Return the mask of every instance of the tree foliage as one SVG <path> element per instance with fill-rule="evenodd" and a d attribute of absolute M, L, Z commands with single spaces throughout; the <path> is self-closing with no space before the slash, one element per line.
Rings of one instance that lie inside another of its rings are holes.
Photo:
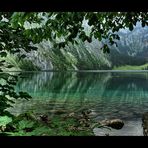
<path fill-rule="evenodd" d="M 143 27 L 148 24 L 148 13 L 146 12 L 51 12 L 45 13 L 47 12 L 41 13 L 17 13 L 13 13 L 13 14 L 11 18 L 11 23 L 13 27 L 17 29 L 19 28 L 23 30 L 25 29 L 24 25 L 27 20 L 30 24 L 37 23 L 38 27 L 26 29 L 23 35 L 34 43 L 40 42 L 44 39 L 48 39 L 53 42 L 55 48 L 56 47 L 65 47 L 65 45 L 68 45 L 68 42 L 75 43 L 77 44 L 76 37 L 78 37 L 83 40 L 81 41 L 86 41 L 90 42 L 92 41 L 92 37 L 94 37 L 100 41 L 105 38 L 109 40 L 109 42 L 111 45 L 115 44 L 115 40 L 119 40 L 119 36 L 115 33 L 120 30 L 118 29 L 125 28 L 129 28 L 129 30 L 133 30 L 134 26 L 136 25 L 137 21 L 141 22 Z M 87 20 L 88 21 L 88 25 L 91 26 L 91 31 L 89 35 L 86 35 L 86 33 L 82 24 L 83 24 L 83 20 Z M 109 52 L 109 49 L 106 43 L 102 48 L 103 48 L 105 52 Z M 56 42 L 58 38 L 62 39 L 60 42 Z"/>
<path fill-rule="evenodd" d="M 37 12 L 18 12 L 12 13 L 1 13 L 1 24 L 0 22 L 1 30 L 1 35 L 0 33 L 1 41 L 1 48 L 4 48 L 13 53 L 18 52 L 20 48 L 26 49 L 24 50 L 29 51 L 34 47 L 31 48 L 30 44 L 31 42 L 35 43 L 39 43 L 44 39 L 48 39 L 53 42 L 55 46 L 64 47 L 68 42 L 77 43 L 76 39 L 77 35 L 82 41 L 86 41 L 91 42 L 93 35 L 96 39 L 101 40 L 104 38 L 108 38 L 110 44 L 114 44 L 115 40 L 120 38 L 116 33 L 119 29 L 127 27 L 129 30 L 133 30 L 133 27 L 136 25 L 137 21 L 141 22 L 143 27 L 148 24 L 148 12 L 50 12 L 46 13 L 46 12 L 41 13 Z M 92 27 L 89 35 L 86 34 L 82 25 L 84 19 L 88 21 L 88 25 Z M 26 28 L 25 25 L 26 21 L 30 26 L 33 24 L 39 24 L 35 26 Z M 65 38 L 57 44 L 57 38 L 61 38 Z M 4 52 L 2 49 L 1 54 L 3 56 L 5 56 Z M 8 20 L 4 22 L 4 18 Z"/>

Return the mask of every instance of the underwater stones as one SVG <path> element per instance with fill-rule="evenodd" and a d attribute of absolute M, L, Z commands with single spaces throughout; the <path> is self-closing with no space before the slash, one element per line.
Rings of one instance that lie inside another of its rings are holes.
<path fill-rule="evenodd" d="M 143 133 L 144 136 L 148 136 L 148 112 L 144 113 L 142 117 L 142 121 Z"/>
<path fill-rule="evenodd" d="M 90 117 L 93 117 L 98 115 L 96 111 L 94 110 L 90 110 L 91 112 L 89 114 Z"/>
<path fill-rule="evenodd" d="M 112 110 L 112 108 L 109 110 L 115 113 L 118 113 L 120 111 L 117 109 L 113 108 Z"/>
<path fill-rule="evenodd" d="M 67 111 L 62 109 L 58 109 L 57 111 L 56 109 L 54 110 L 55 109 L 51 110 L 48 112 L 59 115 L 62 114 L 66 113 Z"/>
<path fill-rule="evenodd" d="M 71 113 L 70 114 L 69 112 L 68 117 L 74 117 L 75 115 L 75 113 L 73 112 Z"/>
<path fill-rule="evenodd" d="M 39 116 L 39 120 L 47 124 L 51 122 L 51 121 L 47 115 L 44 114 Z"/>
<path fill-rule="evenodd" d="M 122 110 L 118 112 L 119 114 L 124 115 L 128 115 L 128 112 L 124 111 L 123 112 Z"/>
<path fill-rule="evenodd" d="M 80 127 L 81 126 L 86 127 L 90 127 L 90 125 L 89 120 L 83 119 L 83 118 L 79 120 Z"/>
<path fill-rule="evenodd" d="M 91 112 L 91 110 L 85 110 L 87 111 L 83 111 L 81 112 L 82 116 L 83 117 L 87 119 L 88 117 L 89 119 L 88 115 L 89 116 Z"/>
<path fill-rule="evenodd" d="M 77 119 L 76 117 L 77 117 L 76 113 L 75 112 L 70 112 L 70 113 L 64 114 L 63 119 L 67 119 L 67 118 L 74 118 L 74 119 Z M 79 118 L 78 119 L 79 119 Z"/>
<path fill-rule="evenodd" d="M 142 114 L 139 112 L 135 112 L 137 111 L 133 112 L 133 116 L 136 117 L 141 117 Z"/>
<path fill-rule="evenodd" d="M 107 126 L 111 127 L 115 129 L 120 129 L 124 126 L 124 122 L 123 121 L 119 119 L 115 119 L 109 120 L 105 119 L 107 120 L 103 120 L 99 122 L 102 126 Z"/>

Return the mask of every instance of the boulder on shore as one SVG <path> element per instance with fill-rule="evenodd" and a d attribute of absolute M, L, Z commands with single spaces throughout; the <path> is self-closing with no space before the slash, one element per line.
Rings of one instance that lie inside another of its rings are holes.
<path fill-rule="evenodd" d="M 124 126 L 124 122 L 122 120 L 118 119 L 114 119 L 110 120 L 103 120 L 99 122 L 102 126 L 107 126 L 111 127 L 115 129 L 120 129 Z"/>
<path fill-rule="evenodd" d="M 144 136 L 148 136 L 148 112 L 147 112 L 143 114 L 142 120 L 143 134 Z"/>

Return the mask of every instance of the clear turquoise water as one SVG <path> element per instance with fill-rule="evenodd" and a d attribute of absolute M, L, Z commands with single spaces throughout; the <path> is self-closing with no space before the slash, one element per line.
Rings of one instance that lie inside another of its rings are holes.
<path fill-rule="evenodd" d="M 95 116 L 96 120 L 101 120 L 107 118 L 120 118 L 126 122 L 133 121 L 141 123 L 142 114 L 148 111 L 148 72 L 72 72 L 36 72 L 22 73 L 22 78 L 20 78 L 17 84 L 16 91 L 27 91 L 33 98 L 29 102 L 25 101 L 21 101 L 15 106 L 18 106 L 18 110 L 15 112 L 20 112 L 24 110 L 34 110 L 37 112 L 44 112 L 53 115 L 53 110 L 61 109 L 70 112 L 77 111 L 75 110 L 91 109 Z"/>
<path fill-rule="evenodd" d="M 140 117 L 142 113 L 148 111 L 148 72 L 139 72 L 141 73 L 135 72 L 93 72 L 39 72 L 33 73 L 23 73 L 22 76 L 24 78 L 20 78 L 16 88 L 17 91 L 27 91 L 32 96 L 34 101 L 47 104 L 62 103 L 65 107 L 72 106 L 73 108 L 78 107 L 88 106 L 90 105 L 92 109 L 101 114 L 105 116 L 112 114 L 112 116 L 119 116 L 122 118 L 128 118 L 132 113 L 133 117 Z M 122 113 L 122 116 L 119 114 Z"/>

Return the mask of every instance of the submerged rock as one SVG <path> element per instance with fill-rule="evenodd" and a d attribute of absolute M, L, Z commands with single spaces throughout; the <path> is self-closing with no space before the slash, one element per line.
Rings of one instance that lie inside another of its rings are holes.
<path fill-rule="evenodd" d="M 74 117 L 75 115 L 75 113 L 73 112 L 71 113 L 70 114 L 69 112 L 68 117 Z"/>
<path fill-rule="evenodd" d="M 51 110 L 48 112 L 59 115 L 62 114 L 67 113 L 67 111 L 62 109 L 54 110 L 55 109 Z"/>
<path fill-rule="evenodd" d="M 41 121 L 47 124 L 51 122 L 49 121 L 51 121 L 47 115 L 41 115 L 39 116 L 40 120 Z"/>
<path fill-rule="evenodd" d="M 124 122 L 122 120 L 118 119 L 114 119 L 110 120 L 103 120 L 99 122 L 102 126 L 107 126 L 111 127 L 115 129 L 120 129 L 124 126 Z"/>

